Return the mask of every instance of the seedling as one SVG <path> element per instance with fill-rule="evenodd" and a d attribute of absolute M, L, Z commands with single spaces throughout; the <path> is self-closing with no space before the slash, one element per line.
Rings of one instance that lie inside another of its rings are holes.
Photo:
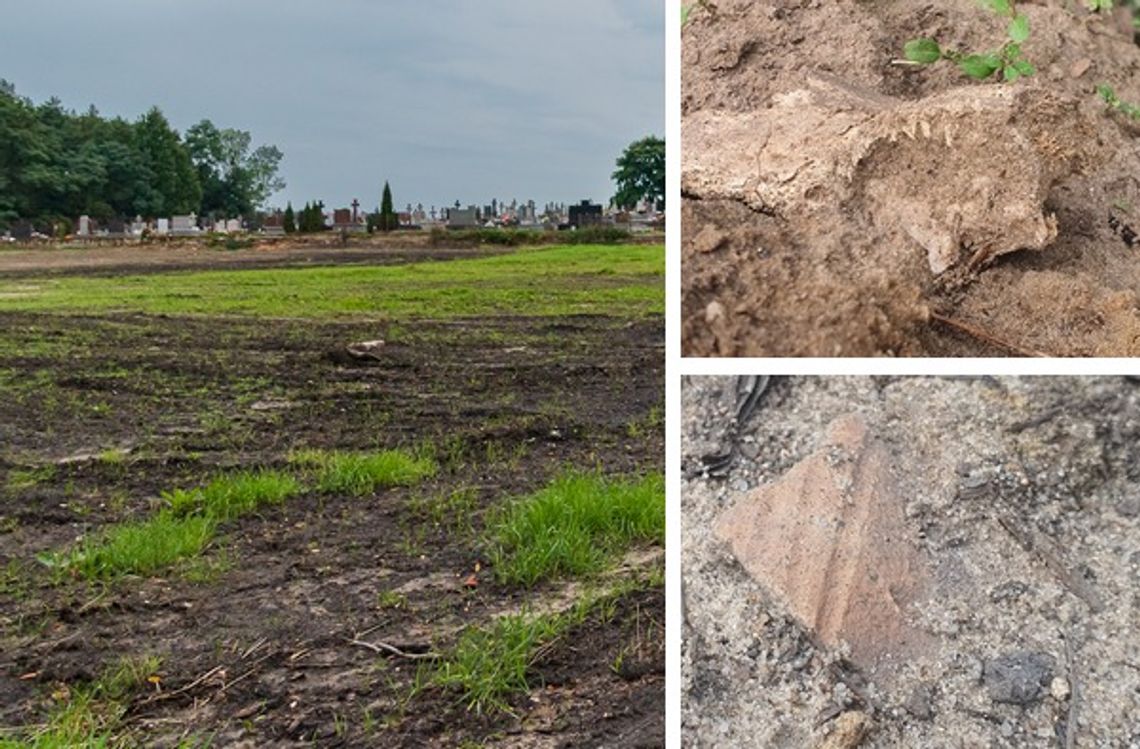
<path fill-rule="evenodd" d="M 1110 108 L 1115 109 L 1131 119 L 1136 120 L 1140 120 L 1140 106 L 1119 99 L 1115 93 L 1112 87 L 1106 84 L 1102 84 L 1096 87 L 1096 91 Z"/>
<path fill-rule="evenodd" d="M 1029 18 L 1015 10 L 1012 0 L 979 0 L 983 5 L 1001 17 L 1010 19 L 1006 30 L 1008 41 L 998 50 L 980 54 L 944 48 L 934 39 L 921 38 L 908 41 L 904 47 L 904 55 L 907 61 L 921 65 L 929 65 L 944 59 L 954 63 L 968 76 L 977 80 L 985 80 L 1000 72 L 1005 82 L 1012 82 L 1021 77 L 1033 75 L 1036 71 L 1034 67 L 1023 55 L 1022 46 L 1030 36 Z"/>

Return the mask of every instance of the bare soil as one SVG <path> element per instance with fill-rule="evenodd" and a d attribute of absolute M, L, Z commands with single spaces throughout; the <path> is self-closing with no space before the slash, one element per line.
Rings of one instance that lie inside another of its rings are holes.
<path fill-rule="evenodd" d="M 726 449 L 736 393 L 735 377 L 688 377 L 682 387 L 682 543 L 683 593 L 682 666 L 683 740 L 686 746 L 854 749 L 858 747 L 1126 748 L 1140 745 L 1140 629 L 1140 384 L 1124 377 L 933 378 L 923 377 L 774 377 L 757 410 L 738 430 L 736 459 L 722 476 L 705 476 L 699 458 Z M 829 559 L 810 539 L 824 530 L 787 524 L 782 548 L 741 549 L 738 538 L 774 536 L 765 523 L 779 523 L 796 501 L 747 517 L 759 499 L 798 492 L 806 526 L 825 496 L 842 498 L 828 511 L 847 518 Z M 888 569 L 891 601 L 871 598 L 871 619 L 847 619 L 835 634 L 823 617 L 856 612 L 882 580 L 884 558 L 907 557 L 909 575 L 925 574 L 925 583 Z M 850 464 L 827 425 L 865 423 L 871 455 Z M 814 609 L 796 608 L 801 585 L 822 591 Z M 878 492 L 871 509 L 857 495 L 870 485 Z M 896 634 L 902 625 L 922 636 L 906 641 Z M 765 570 L 748 566 L 760 555 L 771 561 Z M 727 534 L 717 526 L 731 520 L 741 525 Z M 853 541 L 860 553 L 845 555 L 843 545 Z"/>
<path fill-rule="evenodd" d="M 161 656 L 161 690 L 133 696 L 125 721 L 140 746 L 173 746 L 181 736 L 212 737 L 215 746 L 452 746 L 470 742 L 517 746 L 658 746 L 664 742 L 664 594 L 661 588 L 640 589 L 620 599 L 611 619 L 593 615 L 547 649 L 531 671 L 532 692 L 513 701 L 513 715 L 469 713 L 454 694 L 429 690 L 408 701 L 421 661 L 378 654 L 350 640 L 386 641 L 410 652 L 447 648 L 464 628 L 509 613 L 565 607 L 576 589 L 553 583 L 529 590 L 498 584 L 488 568 L 479 537 L 484 509 L 540 487 L 567 466 L 599 467 L 608 472 L 662 471 L 663 441 L 659 420 L 663 389 L 663 320 L 631 321 L 601 317 L 468 319 L 449 322 L 402 322 L 380 361 L 357 362 L 342 353 L 349 343 L 386 337 L 387 324 L 157 317 L 4 314 L 0 323 L 7 340 L 0 359 L 0 571 L 0 725 L 15 726 L 41 722 L 61 687 L 90 680 L 122 654 Z M 153 511 L 163 491 L 200 485 L 222 468 L 285 467 L 288 451 L 299 448 L 366 450 L 415 445 L 427 440 L 458 453 L 425 485 L 356 498 L 309 494 L 229 525 L 206 561 L 229 562 L 204 581 L 173 574 L 98 586 L 73 581 L 55 587 L 35 555 L 68 547 L 79 535 Z M 435 496 L 474 486 L 478 505 L 454 526 L 435 524 L 413 509 L 413 498 Z M 155 270 L 131 248 L 126 266 L 113 250 L 103 272 L 129 273 Z M 196 267 L 232 267 L 229 257 L 213 253 L 192 260 Z M 640 553 L 641 564 L 660 564 L 660 554 Z M 402 597 L 398 606 L 379 598 L 385 591 Z M 274 260 L 303 261 L 300 250 Z"/>
<path fill-rule="evenodd" d="M 1033 31 L 1023 50 L 1039 72 L 1012 84 L 971 82 L 950 62 L 923 67 L 896 64 L 908 39 L 933 36 L 946 47 L 980 52 L 1001 46 L 1006 23 L 969 0 L 933 4 L 911 0 L 778 3 L 721 0 L 694 8 L 682 37 L 682 174 L 683 352 L 695 356 L 1130 356 L 1140 354 L 1140 266 L 1135 232 L 1140 224 L 1140 128 L 1105 106 L 1093 88 L 1107 82 L 1124 101 L 1140 102 L 1140 55 L 1126 10 L 1095 16 L 1078 3 L 1019 4 Z"/>

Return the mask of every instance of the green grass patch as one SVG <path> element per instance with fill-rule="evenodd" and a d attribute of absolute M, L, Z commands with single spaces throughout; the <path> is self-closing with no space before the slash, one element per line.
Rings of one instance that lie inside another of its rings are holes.
<path fill-rule="evenodd" d="M 523 614 L 500 618 L 488 627 L 471 627 L 464 632 L 455 646 L 427 675 L 420 687 L 433 687 L 460 693 L 467 709 L 479 713 L 510 710 L 506 700 L 512 695 L 529 691 L 527 672 L 533 663 L 539 647 L 555 638 L 575 622 L 570 615 L 529 617 Z"/>
<path fill-rule="evenodd" d="M 660 245 L 568 245 L 520 250 L 503 256 L 376 267 L 331 267 L 165 273 L 108 278 L 70 277 L 0 282 L 0 310 L 42 310 L 58 312 L 129 311 L 157 314 L 235 314 L 281 317 L 379 317 L 444 319 L 463 316 L 605 314 L 633 317 L 664 312 L 664 248 Z M 33 290 L 5 295 L 17 285 Z"/>
<path fill-rule="evenodd" d="M 436 474 L 438 466 L 435 460 L 426 450 L 412 451 L 397 449 L 371 453 L 325 452 L 308 450 L 295 453 L 289 457 L 291 463 L 309 468 L 312 472 L 318 489 L 323 492 L 362 496 L 382 487 L 411 485 Z"/>
<path fill-rule="evenodd" d="M 217 522 L 211 517 L 196 515 L 182 517 L 169 510 L 163 510 L 153 517 L 143 521 L 114 525 L 98 535 L 86 540 L 70 551 L 41 557 L 44 564 L 62 571 L 72 571 L 90 580 L 105 580 L 129 574 L 149 574 L 186 558 L 200 554 L 212 540 Z"/>
<path fill-rule="evenodd" d="M 219 476 L 203 487 L 190 490 L 174 490 L 163 495 L 173 513 L 180 516 L 196 513 L 205 515 L 220 521 L 229 520 L 253 511 L 265 505 L 279 505 L 289 498 L 300 493 L 302 488 L 298 480 L 290 474 L 267 470 L 259 470 Z"/>
<path fill-rule="evenodd" d="M 31 730 L 19 738 L 0 738 L 0 749 L 94 749 L 126 747 L 133 745 L 124 738 L 115 738 L 127 709 L 129 696 L 157 676 L 160 660 L 154 657 L 149 656 L 135 658 L 125 657 L 104 671 L 98 679 L 90 684 L 72 689 L 59 690 L 55 696 L 59 704 L 44 725 Z"/>
<path fill-rule="evenodd" d="M 664 543 L 665 521 L 664 476 L 655 474 L 640 478 L 613 478 L 594 473 L 569 472 L 561 476 L 539 492 L 517 500 L 495 513 L 488 523 L 491 559 L 497 576 L 502 582 L 531 586 L 542 580 L 558 577 L 583 577 L 598 573 L 632 544 L 638 542 Z"/>

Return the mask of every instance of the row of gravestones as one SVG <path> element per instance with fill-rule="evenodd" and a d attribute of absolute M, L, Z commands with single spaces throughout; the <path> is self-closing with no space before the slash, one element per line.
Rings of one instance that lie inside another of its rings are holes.
<path fill-rule="evenodd" d="M 175 216 L 170 219 L 160 217 L 152 224 L 137 219 L 129 223 L 118 219 L 109 220 L 104 228 L 100 228 L 95 221 L 86 215 L 80 216 L 77 236 L 82 237 L 107 236 L 140 236 L 148 229 L 161 236 L 191 236 L 199 234 L 204 230 L 198 225 L 197 217 L 193 214 Z M 221 233 L 232 233 L 242 231 L 242 222 L 236 219 L 216 221 L 211 227 L 213 231 Z"/>

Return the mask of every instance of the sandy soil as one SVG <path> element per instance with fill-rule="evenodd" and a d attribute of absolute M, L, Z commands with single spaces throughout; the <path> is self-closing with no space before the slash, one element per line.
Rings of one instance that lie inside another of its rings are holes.
<path fill-rule="evenodd" d="M 699 456 L 721 451 L 736 395 L 734 377 L 690 377 L 684 382 L 682 419 L 685 477 L 682 482 L 684 613 L 683 646 L 683 735 L 686 746 L 849 747 L 1134 747 L 1140 745 L 1140 628 L 1140 384 L 1121 378 L 775 378 L 752 418 L 740 430 L 738 457 L 725 478 L 708 478 L 699 471 Z M 892 672 L 875 673 L 854 665 L 844 646 L 828 647 L 745 569 L 713 529 L 728 508 L 739 506 L 759 486 L 775 483 L 820 446 L 827 425 L 852 412 L 862 417 L 872 438 L 885 449 L 905 518 L 903 538 L 893 541 L 933 572 L 927 593 L 901 609 L 901 616 L 929 640 L 918 651 L 897 654 Z"/>

